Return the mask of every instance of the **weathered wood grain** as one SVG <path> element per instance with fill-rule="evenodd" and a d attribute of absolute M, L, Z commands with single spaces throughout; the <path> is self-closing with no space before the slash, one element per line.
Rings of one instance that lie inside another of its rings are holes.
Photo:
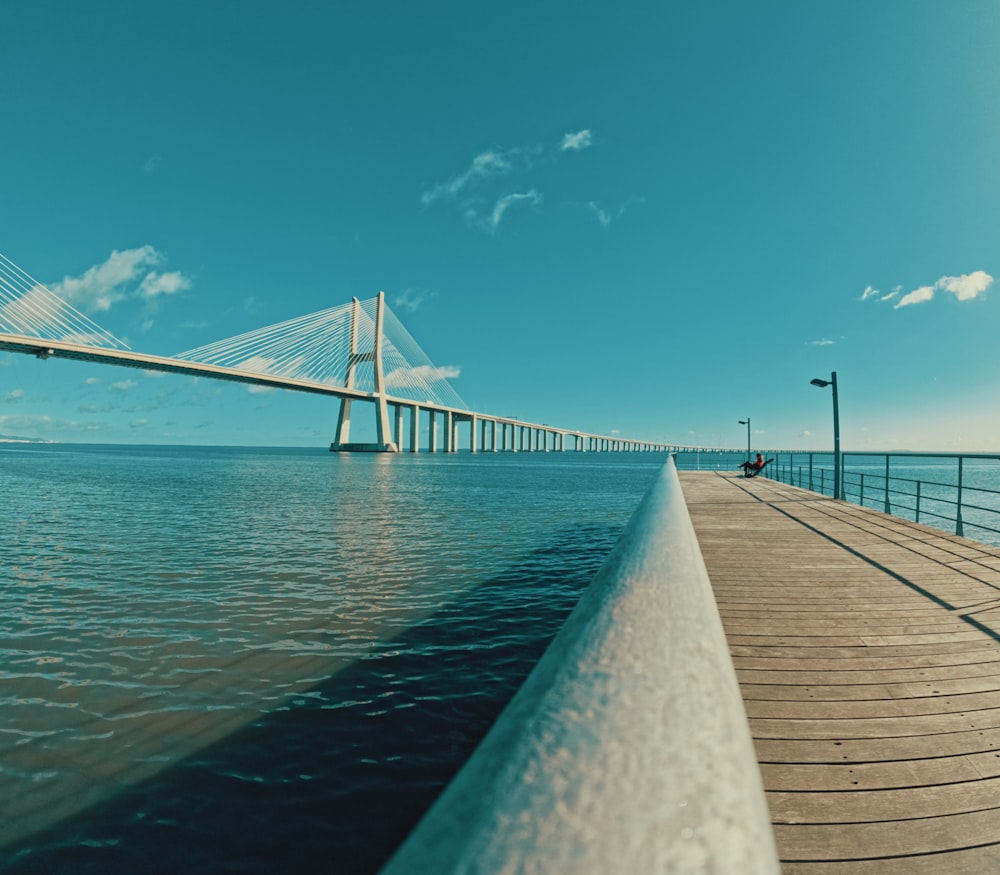
<path fill-rule="evenodd" d="M 1000 550 L 887 515 L 759 478 L 747 480 L 727 472 L 681 472 L 682 487 L 712 583 L 741 686 L 768 798 L 783 869 L 789 875 L 882 875 L 938 873 L 1000 873 Z"/>

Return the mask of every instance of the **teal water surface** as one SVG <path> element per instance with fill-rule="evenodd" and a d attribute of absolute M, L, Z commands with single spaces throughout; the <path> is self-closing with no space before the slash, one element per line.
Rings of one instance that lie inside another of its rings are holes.
<path fill-rule="evenodd" d="M 7 509 L 0 549 L 0 868 L 14 872 L 371 872 L 379 867 L 468 755 L 537 659 L 597 569 L 666 458 L 658 454 L 335 455 L 321 450 L 35 445 L 0 447 L 0 475 Z"/>

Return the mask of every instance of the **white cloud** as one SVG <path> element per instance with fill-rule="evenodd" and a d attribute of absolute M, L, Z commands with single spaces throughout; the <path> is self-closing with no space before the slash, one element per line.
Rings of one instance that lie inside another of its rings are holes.
<path fill-rule="evenodd" d="M 392 308 L 399 310 L 405 310 L 411 312 L 416 312 L 424 302 L 435 296 L 435 293 L 415 288 L 408 288 L 392 298 Z"/>
<path fill-rule="evenodd" d="M 981 270 L 958 276 L 942 276 L 934 284 L 922 286 L 904 295 L 893 305 L 895 309 L 932 301 L 936 291 L 943 291 L 954 295 L 959 302 L 973 300 L 985 294 L 995 279 L 989 274 Z M 884 294 L 868 285 L 860 298 L 864 300 L 877 295 L 880 302 L 896 299 L 902 291 L 903 286 L 896 286 L 891 292 Z"/>
<path fill-rule="evenodd" d="M 440 380 L 453 379 L 461 375 L 461 369 L 451 365 L 436 367 L 425 364 L 410 368 L 396 368 L 385 375 L 385 382 L 387 387 L 412 386 L 414 382 L 432 383 Z"/>
<path fill-rule="evenodd" d="M 584 129 L 575 133 L 569 133 L 565 134 L 560 146 L 560 151 L 573 150 L 581 150 L 589 147 L 592 143 L 592 135 L 590 129 Z"/>
<path fill-rule="evenodd" d="M 146 268 L 160 263 L 162 258 L 153 247 L 148 245 L 140 248 L 120 252 L 115 250 L 104 263 L 92 267 L 77 277 L 66 276 L 62 281 L 51 286 L 51 290 L 67 301 L 85 311 L 104 311 L 126 297 L 128 285 L 141 276 Z"/>
<path fill-rule="evenodd" d="M 832 345 L 836 342 L 831 339 L 824 338 L 819 340 L 809 341 L 810 345 L 819 346 L 823 346 Z"/>
<path fill-rule="evenodd" d="M 542 199 L 540 194 L 534 188 L 529 191 L 522 193 L 511 193 L 500 198 L 495 204 L 488 221 L 485 223 L 490 230 L 496 230 L 502 220 L 504 215 L 511 206 L 523 202 L 529 202 L 533 205 L 540 203 Z"/>
<path fill-rule="evenodd" d="M 606 228 L 614 221 L 620 219 L 629 208 L 635 204 L 640 204 L 645 202 L 645 198 L 633 196 L 629 198 L 619 206 L 617 210 L 612 213 L 604 209 L 595 201 L 589 201 L 587 204 L 588 209 L 592 212 L 601 226 Z"/>
<path fill-rule="evenodd" d="M 104 263 L 92 267 L 77 277 L 65 276 L 63 280 L 50 286 L 51 291 L 74 306 L 85 312 L 107 311 L 115 304 L 130 297 L 137 297 L 147 301 L 164 294 L 170 294 L 190 287 L 190 280 L 177 271 L 162 274 L 153 269 L 162 264 L 166 258 L 149 245 L 134 249 L 121 251 L 114 250 Z"/>
<path fill-rule="evenodd" d="M 485 152 L 475 156 L 469 168 L 465 171 L 447 182 L 438 184 L 422 194 L 421 202 L 426 206 L 443 197 L 454 197 L 474 181 L 509 171 L 512 167 L 512 157 L 516 155 L 519 150 L 511 150 L 507 152 L 495 151 Z"/>
<path fill-rule="evenodd" d="M 606 227 L 611 224 L 613 218 L 594 201 L 590 201 L 587 206 L 593 213 L 602 227 Z"/>
<path fill-rule="evenodd" d="M 594 141 L 590 129 L 582 129 L 578 131 L 564 134 L 558 146 L 540 144 L 503 149 L 494 149 L 477 154 L 465 170 L 444 182 L 439 183 L 424 191 L 420 198 L 422 205 L 428 206 L 440 200 L 456 200 L 470 224 L 492 231 L 496 229 L 508 208 L 519 201 L 530 200 L 537 205 L 541 200 L 541 195 L 533 185 L 527 192 L 506 195 L 495 200 L 492 212 L 486 217 L 484 205 L 489 199 L 489 194 L 473 197 L 470 190 L 475 187 L 484 187 L 488 181 L 510 172 L 533 170 L 567 151 L 579 151 L 590 147 Z M 617 216 L 602 210 L 595 204 L 593 208 L 602 224 L 607 224 Z"/>
<path fill-rule="evenodd" d="M 905 295 L 894 305 L 894 309 L 898 309 L 903 307 L 926 302 L 932 300 L 934 293 L 934 286 L 924 286 L 910 292 Z"/>
<path fill-rule="evenodd" d="M 61 330 L 77 321 L 74 317 L 73 310 L 63 299 L 54 296 L 43 285 L 37 285 L 18 297 L 8 301 L 0 308 L 0 325 L 6 331 L 17 334 L 35 335 L 38 330 Z"/>
<path fill-rule="evenodd" d="M 20 389 L 14 389 L 5 396 L 5 401 L 9 403 L 15 403 L 19 400 L 24 397 L 24 390 Z"/>
<path fill-rule="evenodd" d="M 119 392 L 127 392 L 134 388 L 138 385 L 135 381 L 127 379 L 110 384 L 110 388 Z"/>
<path fill-rule="evenodd" d="M 86 386 L 101 384 L 101 378 L 97 377 L 88 377 L 83 381 L 83 385 L 88 385 Z"/>
<path fill-rule="evenodd" d="M 145 299 L 152 299 L 162 295 L 170 295 L 190 288 L 190 280 L 177 271 L 162 273 L 152 271 L 143 278 L 138 288 L 138 295 Z"/>
<path fill-rule="evenodd" d="M 969 274 L 956 277 L 941 277 L 937 282 L 936 287 L 955 295 L 958 301 L 972 300 L 985 292 L 993 282 L 993 277 L 981 270 Z"/>

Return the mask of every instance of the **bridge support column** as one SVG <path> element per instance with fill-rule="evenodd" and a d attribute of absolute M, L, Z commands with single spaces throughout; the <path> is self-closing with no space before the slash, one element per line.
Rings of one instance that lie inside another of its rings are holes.
<path fill-rule="evenodd" d="M 472 414 L 469 421 L 470 423 L 470 453 L 475 454 L 477 451 L 477 430 L 478 420 L 475 414 Z"/>
<path fill-rule="evenodd" d="M 410 409 L 410 452 L 415 453 L 419 451 L 419 413 L 420 409 L 418 405 L 413 405 Z"/>
<path fill-rule="evenodd" d="M 492 434 L 491 437 L 491 446 L 492 452 L 496 453 L 498 451 L 497 444 L 497 428 L 498 424 L 496 420 L 492 420 L 491 427 Z"/>
<path fill-rule="evenodd" d="M 446 411 L 443 416 L 444 420 L 444 440 L 443 451 L 446 453 L 454 452 L 454 426 L 453 415 L 450 411 Z"/>
<path fill-rule="evenodd" d="M 377 297 L 374 333 L 374 350 L 364 353 L 358 353 L 358 333 L 361 309 L 359 300 L 354 297 L 351 314 L 348 367 L 345 388 L 354 390 L 355 370 L 359 363 L 369 362 L 373 365 L 374 387 L 371 399 L 376 405 L 376 442 L 372 444 L 350 443 L 350 418 L 351 398 L 342 398 L 339 412 L 336 439 L 331 445 L 331 451 L 398 452 L 398 445 L 390 440 L 390 431 L 387 402 L 385 392 L 382 356 L 384 313 L 384 293 L 380 291 Z"/>
<path fill-rule="evenodd" d="M 427 453 L 437 453 L 438 429 L 437 413 L 432 410 L 427 410 Z"/>
<path fill-rule="evenodd" d="M 403 444 L 403 435 L 404 423 L 403 404 L 395 404 L 395 428 L 394 432 L 395 438 L 395 443 L 398 450 L 402 452 Z"/>

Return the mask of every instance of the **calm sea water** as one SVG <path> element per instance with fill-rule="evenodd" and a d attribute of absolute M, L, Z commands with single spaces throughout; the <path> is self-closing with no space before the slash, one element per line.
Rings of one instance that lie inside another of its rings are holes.
<path fill-rule="evenodd" d="M 16 873 L 373 872 L 391 853 L 469 754 L 525 677 L 596 571 L 666 458 L 653 454 L 337 455 L 318 450 L 36 445 L 0 446 L 5 515 L 0 559 L 0 870 Z"/>

